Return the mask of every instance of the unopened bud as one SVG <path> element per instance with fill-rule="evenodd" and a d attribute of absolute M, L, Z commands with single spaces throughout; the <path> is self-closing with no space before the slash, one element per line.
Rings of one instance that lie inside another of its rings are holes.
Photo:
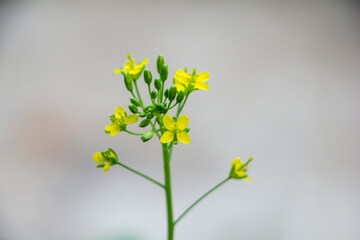
<path fill-rule="evenodd" d="M 185 91 L 183 90 L 179 92 L 176 99 L 177 103 L 179 103 L 183 100 L 185 95 Z"/>
<path fill-rule="evenodd" d="M 143 128 L 149 125 L 151 121 L 150 120 L 146 118 L 147 119 L 145 119 L 139 124 L 140 125 L 138 126 Z"/>
<path fill-rule="evenodd" d="M 150 140 L 153 136 L 154 132 L 152 131 L 148 131 L 146 132 L 141 136 L 141 140 L 144 142 L 146 142 Z"/>
<path fill-rule="evenodd" d="M 156 80 L 155 78 L 154 85 L 157 90 L 158 90 L 162 89 L 161 88 L 162 83 L 161 80 L 157 78 Z"/>
<path fill-rule="evenodd" d="M 166 81 L 166 80 L 168 76 L 168 65 L 166 64 L 164 64 L 161 68 L 160 76 L 162 81 Z"/>
<path fill-rule="evenodd" d="M 129 105 L 129 107 L 128 107 L 131 112 L 135 114 L 138 113 L 138 110 L 136 106 L 134 105 Z"/>
<path fill-rule="evenodd" d="M 159 55 L 157 59 L 157 70 L 159 74 L 161 73 L 161 69 L 164 64 L 164 57 L 163 55 Z"/>
<path fill-rule="evenodd" d="M 144 72 L 144 79 L 145 83 L 149 85 L 150 83 L 151 85 L 152 79 L 152 75 L 149 69 L 145 69 Z"/>

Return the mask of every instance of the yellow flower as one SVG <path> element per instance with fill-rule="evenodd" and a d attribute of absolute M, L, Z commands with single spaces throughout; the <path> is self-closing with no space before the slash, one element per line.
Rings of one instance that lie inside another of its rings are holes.
<path fill-rule="evenodd" d="M 98 167 L 103 167 L 103 169 L 106 173 L 110 168 L 111 166 L 115 164 L 118 160 L 118 158 L 116 154 L 113 150 L 109 148 L 107 151 L 100 153 L 102 152 L 95 152 L 95 154 L 93 156 L 93 160 L 100 165 L 96 166 Z"/>
<path fill-rule="evenodd" d="M 205 72 L 200 73 L 196 75 L 196 69 L 193 69 L 193 73 L 192 74 L 184 72 L 184 71 L 180 69 L 178 70 L 177 70 L 175 75 L 174 78 L 174 85 L 176 86 L 178 91 L 188 89 L 189 91 L 202 89 L 205 90 L 209 90 L 209 87 L 207 83 L 205 83 L 210 77 L 209 73 Z"/>
<path fill-rule="evenodd" d="M 144 59 L 143 61 L 137 64 L 136 63 L 134 58 L 131 58 L 131 54 L 127 54 L 129 61 L 126 62 L 124 68 L 122 69 L 114 69 L 114 73 L 116 74 L 120 74 L 120 73 L 124 74 L 125 73 L 129 73 L 131 76 L 133 80 L 137 80 L 141 75 L 144 69 L 146 64 L 148 63 L 148 58 Z"/>
<path fill-rule="evenodd" d="M 240 159 L 239 157 L 236 157 L 231 164 L 232 166 L 229 176 L 230 177 L 234 179 L 244 179 L 249 182 L 253 180 L 252 179 L 247 177 L 247 167 L 248 163 L 252 161 L 253 159 L 251 158 L 244 164 Z"/>
<path fill-rule="evenodd" d="M 109 135 L 113 136 L 117 135 L 122 129 L 123 131 L 126 126 L 127 125 L 132 124 L 137 122 L 139 118 L 140 117 L 135 114 L 132 114 L 128 116 L 126 114 L 124 110 L 121 106 L 120 106 L 115 109 L 115 115 L 112 115 L 111 119 L 113 123 L 105 127 L 105 132 L 111 134 Z"/>
<path fill-rule="evenodd" d="M 185 130 L 189 122 L 189 118 L 185 115 L 181 116 L 176 122 L 170 115 L 166 114 L 163 118 L 163 122 L 165 127 L 168 131 L 164 132 L 161 137 L 160 141 L 163 143 L 168 143 L 173 141 L 176 136 L 177 140 L 183 143 L 188 144 L 191 142 L 191 138 Z"/>

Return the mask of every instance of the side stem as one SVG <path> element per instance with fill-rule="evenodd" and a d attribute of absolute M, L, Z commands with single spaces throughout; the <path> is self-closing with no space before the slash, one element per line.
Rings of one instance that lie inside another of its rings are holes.
<path fill-rule="evenodd" d="M 227 178 L 218 184 L 203 195 L 197 200 L 181 214 L 180 217 L 178 217 L 174 223 L 174 227 L 189 211 L 203 199 L 211 193 L 221 186 L 229 180 L 232 179 L 229 177 Z"/>

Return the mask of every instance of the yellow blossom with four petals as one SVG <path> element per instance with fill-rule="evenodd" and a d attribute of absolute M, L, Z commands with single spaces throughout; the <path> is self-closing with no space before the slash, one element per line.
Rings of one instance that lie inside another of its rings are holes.
<path fill-rule="evenodd" d="M 178 91 L 185 90 L 185 89 L 192 90 L 197 90 L 201 89 L 205 90 L 209 90 L 209 87 L 207 83 L 205 83 L 210 77 L 209 73 L 205 72 L 199 73 L 200 74 L 195 74 L 197 69 L 193 69 L 193 74 L 187 73 L 180 69 L 179 68 L 174 76 L 174 84 L 177 88 Z"/>
<path fill-rule="evenodd" d="M 131 76 L 133 80 L 137 80 L 141 75 L 145 67 L 145 66 L 148 62 L 148 58 L 145 59 L 141 62 L 137 64 L 134 58 L 131 58 L 131 54 L 127 54 L 129 61 L 126 62 L 123 69 L 114 69 L 114 73 L 116 74 L 120 74 L 120 73 L 124 74 L 125 73 L 129 73 Z"/>
<path fill-rule="evenodd" d="M 138 122 L 139 116 L 135 114 L 130 114 L 132 115 L 127 116 L 125 111 L 123 107 L 120 106 L 115 109 L 115 116 L 114 114 L 111 118 L 112 122 L 113 123 L 105 127 L 105 132 L 111 134 L 109 135 L 114 136 L 116 135 L 122 130 L 126 127 L 126 125 L 132 124 Z"/>
<path fill-rule="evenodd" d="M 189 122 L 189 118 L 185 115 L 183 115 L 176 121 L 175 122 L 174 118 L 167 114 L 163 116 L 163 121 L 164 125 L 167 130 L 162 135 L 160 139 L 161 143 L 167 143 L 172 142 L 175 138 L 176 137 L 178 141 L 182 142 L 183 143 L 188 144 L 192 141 L 189 135 L 185 130 Z"/>
<path fill-rule="evenodd" d="M 100 152 L 95 152 L 93 156 L 93 160 L 100 165 L 97 166 L 103 167 L 103 169 L 106 173 L 110 168 L 111 166 L 115 164 L 118 160 L 118 158 L 116 154 L 113 150 L 109 148 L 108 150 L 102 153 Z M 105 156 L 107 157 L 104 157 Z"/>
<path fill-rule="evenodd" d="M 230 177 L 234 179 L 244 179 L 249 182 L 253 180 L 252 179 L 247 177 L 247 164 L 252 161 L 252 158 L 249 159 L 247 163 L 244 164 L 239 157 L 236 157 L 231 164 L 232 166 L 229 176 Z"/>

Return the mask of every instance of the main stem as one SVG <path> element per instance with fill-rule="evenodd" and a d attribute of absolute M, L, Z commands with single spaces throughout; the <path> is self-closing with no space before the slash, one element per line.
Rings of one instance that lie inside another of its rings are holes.
<path fill-rule="evenodd" d="M 171 182 L 170 163 L 170 159 L 169 148 L 167 144 L 162 144 L 163 154 L 164 165 L 165 183 L 165 189 L 167 206 L 167 210 L 168 230 L 168 240 L 173 240 L 174 232 L 173 210 L 172 205 L 172 199 Z"/>

